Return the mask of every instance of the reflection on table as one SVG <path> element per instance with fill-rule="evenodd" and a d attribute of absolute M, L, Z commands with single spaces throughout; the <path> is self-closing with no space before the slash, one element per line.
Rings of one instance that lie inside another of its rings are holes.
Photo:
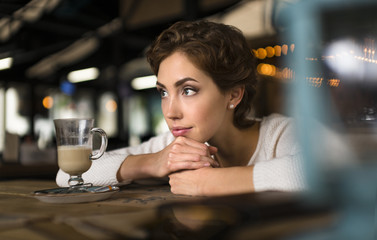
<path fill-rule="evenodd" d="M 133 184 L 122 186 L 120 191 L 103 201 L 87 203 L 65 204 L 45 203 L 34 198 L 31 193 L 37 190 L 56 188 L 55 182 L 47 180 L 14 180 L 0 182 L 0 239 L 49 239 L 196 239 L 274 239 L 297 234 L 325 226 L 334 221 L 334 216 L 328 208 L 309 206 L 301 203 L 301 198 L 296 194 L 276 192 L 271 192 L 212 198 L 175 195 L 171 193 L 168 185 L 143 185 Z"/>

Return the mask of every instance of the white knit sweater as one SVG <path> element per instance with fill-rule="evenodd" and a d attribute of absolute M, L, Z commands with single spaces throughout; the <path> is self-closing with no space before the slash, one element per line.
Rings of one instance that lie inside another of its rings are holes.
<path fill-rule="evenodd" d="M 256 150 L 247 165 L 255 165 L 253 174 L 254 182 L 254 187 L 256 191 L 272 190 L 293 191 L 303 190 L 305 187 L 301 158 L 297 141 L 295 139 L 295 133 L 292 119 L 278 114 L 273 114 L 261 120 L 261 124 L 259 138 Z M 119 167 L 128 155 L 133 155 L 157 152 L 163 149 L 174 140 L 174 136 L 169 132 L 155 137 L 154 137 L 138 146 L 128 147 L 106 152 L 100 159 L 94 160 L 91 167 L 83 176 L 84 182 L 90 182 L 97 185 L 119 184 L 116 177 Z M 60 169 L 55 180 L 60 187 L 67 186 L 69 176 Z"/>

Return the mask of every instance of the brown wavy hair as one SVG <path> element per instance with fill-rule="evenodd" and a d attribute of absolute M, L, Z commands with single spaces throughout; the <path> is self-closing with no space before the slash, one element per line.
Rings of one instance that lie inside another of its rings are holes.
<path fill-rule="evenodd" d="M 235 27 L 219 23 L 216 23 L 204 20 L 190 22 L 186 21 L 177 22 L 162 32 L 157 38 L 146 53 L 147 59 L 153 71 L 157 76 L 161 62 L 166 58 L 175 52 L 179 51 L 185 53 L 192 62 L 197 67 L 209 75 L 222 92 L 224 92 L 238 86 L 244 86 L 245 90 L 243 98 L 236 108 L 233 121 L 235 126 L 239 128 L 246 128 L 252 126 L 255 121 L 248 117 L 252 107 L 252 101 L 256 93 L 257 80 L 256 71 L 256 61 L 241 31 Z"/>

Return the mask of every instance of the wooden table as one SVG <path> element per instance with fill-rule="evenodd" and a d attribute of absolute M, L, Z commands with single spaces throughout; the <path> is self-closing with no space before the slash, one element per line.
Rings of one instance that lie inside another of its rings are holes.
<path fill-rule="evenodd" d="M 107 200 L 89 203 L 64 204 L 46 203 L 39 201 L 30 194 L 34 191 L 42 189 L 56 188 L 55 182 L 48 180 L 13 180 L 9 181 L 0 181 L 0 239 L 14 240 L 19 239 L 37 240 L 84 239 L 189 239 L 274 239 L 270 236 L 285 236 L 306 230 L 323 226 L 334 220 L 332 215 L 322 209 L 310 210 L 297 209 L 293 206 L 296 201 L 289 195 L 274 193 L 239 195 L 232 197 L 204 198 L 176 195 L 172 194 L 168 185 L 127 185 Z M 276 204 L 275 196 L 281 199 L 281 204 Z"/>

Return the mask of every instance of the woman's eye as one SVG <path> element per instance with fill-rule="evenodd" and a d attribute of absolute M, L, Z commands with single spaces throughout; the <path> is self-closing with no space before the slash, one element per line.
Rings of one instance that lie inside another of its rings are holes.
<path fill-rule="evenodd" d="M 158 91 L 160 94 L 161 98 L 163 98 L 167 96 L 168 94 L 166 93 L 168 92 L 162 89 L 158 89 Z"/>
<path fill-rule="evenodd" d="M 190 88 L 186 88 L 184 89 L 183 90 L 183 94 L 187 96 L 189 96 L 194 95 L 197 91 L 194 89 Z"/>

